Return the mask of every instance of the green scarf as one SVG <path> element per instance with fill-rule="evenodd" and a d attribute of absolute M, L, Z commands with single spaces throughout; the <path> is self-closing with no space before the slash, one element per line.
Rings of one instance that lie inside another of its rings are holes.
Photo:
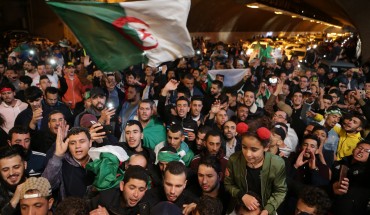
<path fill-rule="evenodd" d="M 170 151 L 160 151 L 158 154 L 158 161 L 163 162 L 179 161 L 181 159 L 179 155 L 176 153 L 174 153 Z"/>

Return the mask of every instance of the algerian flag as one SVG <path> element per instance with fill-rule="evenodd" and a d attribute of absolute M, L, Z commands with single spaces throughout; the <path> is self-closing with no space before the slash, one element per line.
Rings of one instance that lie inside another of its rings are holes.
<path fill-rule="evenodd" d="M 84 2 L 79 1 L 67 2 L 54 2 L 48 1 L 47 4 L 55 11 L 71 30 L 75 35 L 99 68 L 106 71 L 120 70 L 142 62 L 147 63 L 151 66 L 156 66 L 163 62 L 175 60 L 177 58 L 190 56 L 194 55 L 190 36 L 186 26 L 188 15 L 190 8 L 190 0 L 152 0 L 150 1 L 143 1 L 116 3 Z"/>
<path fill-rule="evenodd" d="M 223 85 L 226 87 L 230 87 L 235 85 L 241 81 L 244 77 L 246 74 L 246 69 L 225 69 L 223 70 L 209 70 L 208 72 L 208 76 L 210 79 L 210 81 L 212 81 L 216 79 L 216 75 L 224 75 L 224 80 Z"/>

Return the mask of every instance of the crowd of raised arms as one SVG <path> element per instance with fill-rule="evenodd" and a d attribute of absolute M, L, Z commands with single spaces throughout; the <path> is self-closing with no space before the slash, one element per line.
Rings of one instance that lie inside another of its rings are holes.
<path fill-rule="evenodd" d="M 294 56 L 289 59 L 283 54 L 278 58 L 245 55 L 241 44 L 207 43 L 199 38 L 194 41 L 195 56 L 164 63 L 156 68 L 140 64 L 118 71 L 101 71 L 81 47 L 64 40 L 55 45 L 11 44 L 0 51 L 0 207 L 2 215 L 25 214 L 40 215 L 53 214 L 57 215 L 114 214 L 134 215 L 187 214 L 212 215 L 224 214 L 287 215 L 363 215 L 370 214 L 370 136 L 367 131 L 367 120 L 370 116 L 370 79 L 369 64 L 336 72 L 322 65 L 319 58 L 306 56 L 306 61 L 312 60 L 304 65 Z M 334 61 L 338 61 L 340 49 L 335 41 L 327 54 Z M 242 73 L 240 80 L 230 81 L 229 74 Z"/>

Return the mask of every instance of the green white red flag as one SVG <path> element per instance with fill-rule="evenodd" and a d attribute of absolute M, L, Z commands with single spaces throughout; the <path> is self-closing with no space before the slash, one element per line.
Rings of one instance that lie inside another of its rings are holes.
<path fill-rule="evenodd" d="M 172 61 L 178 58 L 190 56 L 194 55 L 190 35 L 187 29 L 186 24 L 190 8 L 190 0 L 149 0 L 147 1 L 142 1 L 115 3 L 109 3 L 78 1 L 59 2 L 47 1 L 47 3 L 71 30 L 97 65 L 99 69 L 106 71 L 120 70 L 142 62 L 147 63 L 151 66 L 156 66 L 163 62 Z"/>

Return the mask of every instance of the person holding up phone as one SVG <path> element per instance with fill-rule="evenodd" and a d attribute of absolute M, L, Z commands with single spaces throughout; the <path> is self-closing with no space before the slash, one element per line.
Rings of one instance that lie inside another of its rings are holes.
<path fill-rule="evenodd" d="M 334 214 L 338 215 L 353 214 L 369 214 L 368 202 L 370 198 L 370 168 L 369 163 L 370 145 L 370 141 L 362 141 L 358 143 L 351 156 L 344 157 L 342 160 L 334 164 L 332 185 L 334 196 L 335 194 L 334 203 L 335 207 L 332 208 Z M 346 171 L 346 167 L 349 169 Z"/>

